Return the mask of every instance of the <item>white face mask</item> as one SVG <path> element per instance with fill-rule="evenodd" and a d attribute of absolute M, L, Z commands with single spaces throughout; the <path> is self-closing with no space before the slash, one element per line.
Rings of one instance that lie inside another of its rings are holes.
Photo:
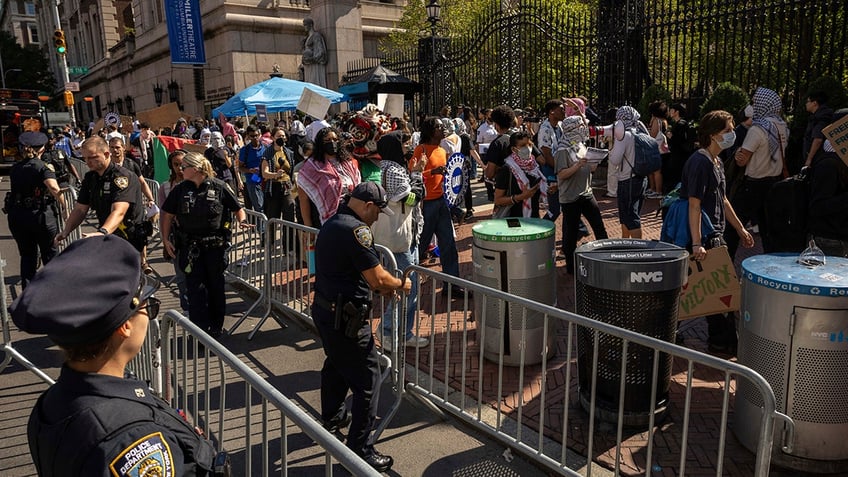
<path fill-rule="evenodd" d="M 517 149 L 516 153 L 520 159 L 526 160 L 530 158 L 531 157 L 532 149 L 530 146 L 525 146 Z"/>
<path fill-rule="evenodd" d="M 723 133 L 720 140 L 716 140 L 718 144 L 722 150 L 726 150 L 734 145 L 736 139 L 736 135 L 735 131 L 729 131 L 728 133 Z"/>

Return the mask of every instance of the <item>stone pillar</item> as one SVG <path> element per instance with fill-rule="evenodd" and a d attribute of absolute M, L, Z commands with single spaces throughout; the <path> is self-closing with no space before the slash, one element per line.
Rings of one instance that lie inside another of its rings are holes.
<path fill-rule="evenodd" d="M 363 58 L 363 44 L 361 11 L 357 0 L 310 0 L 311 11 L 310 15 L 314 22 L 316 30 L 324 36 L 328 54 L 326 88 L 337 91 L 342 77 L 346 73 L 348 61 Z"/>

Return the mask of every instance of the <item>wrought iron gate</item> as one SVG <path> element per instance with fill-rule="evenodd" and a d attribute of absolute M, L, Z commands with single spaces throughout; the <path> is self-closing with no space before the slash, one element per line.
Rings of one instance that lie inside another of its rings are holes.
<path fill-rule="evenodd" d="M 645 88 L 656 83 L 663 85 L 674 98 L 697 100 L 706 96 L 719 83 L 728 81 L 750 91 L 760 84 L 779 91 L 788 110 L 797 105 L 810 81 L 827 73 L 845 82 L 848 44 L 848 7 L 840 0 L 600 0 L 591 8 L 547 0 L 491 0 L 477 23 L 457 38 L 421 38 L 417 49 L 397 52 L 384 58 L 369 58 L 349 63 L 347 77 L 353 78 L 377 62 L 424 85 L 418 108 L 433 114 L 444 105 L 493 106 L 501 103 L 538 108 L 548 99 L 569 95 L 586 95 L 597 109 L 638 102 Z"/>

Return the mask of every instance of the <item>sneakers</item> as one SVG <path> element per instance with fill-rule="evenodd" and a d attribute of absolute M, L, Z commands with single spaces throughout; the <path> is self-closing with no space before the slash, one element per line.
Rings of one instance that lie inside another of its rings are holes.
<path fill-rule="evenodd" d="M 425 347 L 429 346 L 430 342 L 428 338 L 419 336 L 413 336 L 406 340 L 405 339 L 404 345 L 407 347 Z M 392 348 L 392 341 L 390 337 L 386 336 L 381 342 L 381 346 L 385 352 L 390 352 Z"/>
<path fill-rule="evenodd" d="M 466 222 L 474 217 L 474 210 L 472 209 L 468 209 L 465 214 L 464 219 Z"/>
<path fill-rule="evenodd" d="M 617 198 L 617 194 L 616 193 L 607 192 L 604 194 L 606 197 L 613 198 Z"/>
<path fill-rule="evenodd" d="M 645 198 L 650 199 L 662 199 L 663 195 L 652 190 L 648 190 L 645 195 Z"/>

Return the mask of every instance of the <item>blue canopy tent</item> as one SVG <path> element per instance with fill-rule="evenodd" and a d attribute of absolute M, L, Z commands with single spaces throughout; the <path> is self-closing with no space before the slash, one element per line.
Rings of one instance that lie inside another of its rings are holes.
<path fill-rule="evenodd" d="M 265 105 L 268 113 L 295 110 L 304 88 L 308 89 L 330 100 L 331 104 L 349 100 L 347 95 L 324 88 L 315 84 L 282 78 L 275 77 L 268 80 L 252 85 L 233 96 L 222 105 L 212 110 L 213 117 L 217 117 L 221 112 L 227 117 L 244 116 L 245 112 L 249 115 L 256 114 L 256 104 Z"/>

